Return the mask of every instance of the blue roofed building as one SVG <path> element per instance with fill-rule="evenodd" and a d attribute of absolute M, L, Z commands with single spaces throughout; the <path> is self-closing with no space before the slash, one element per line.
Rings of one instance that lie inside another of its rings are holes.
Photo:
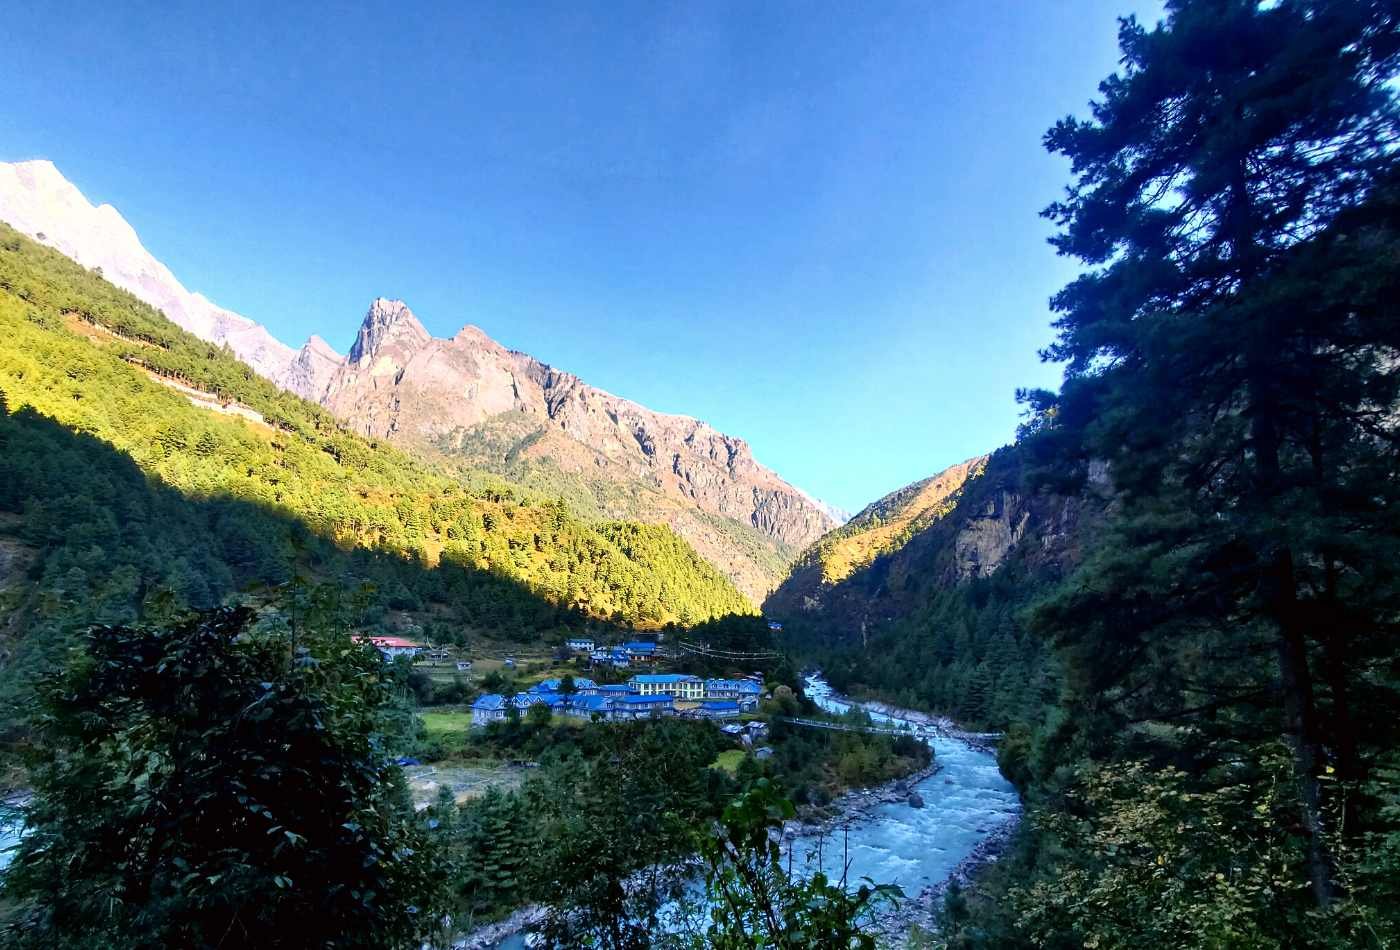
<path fill-rule="evenodd" d="M 612 696 L 598 695 L 580 695 L 572 698 L 564 710 L 565 714 L 575 718 L 586 720 L 597 718 L 603 720 L 610 719 L 614 700 Z"/>
<path fill-rule="evenodd" d="M 673 698 L 667 694 L 648 695 L 628 694 L 612 698 L 612 718 L 623 720 L 650 718 L 674 714 Z"/>
<path fill-rule="evenodd" d="M 753 680 L 745 679 L 710 679 L 705 681 L 705 699 L 735 700 L 745 709 L 756 707 L 762 691 L 761 685 Z"/>
<path fill-rule="evenodd" d="M 707 700 L 700 703 L 695 709 L 694 714 L 707 719 L 728 719 L 737 718 L 740 714 L 740 704 L 734 700 Z"/>
<path fill-rule="evenodd" d="M 682 700 L 700 700 L 705 698 L 705 682 L 698 677 L 686 674 L 640 674 L 629 679 L 629 686 L 637 693 L 644 696 L 669 695 Z"/>
<path fill-rule="evenodd" d="M 477 698 L 472 705 L 472 728 L 483 727 L 491 722 L 501 721 L 506 718 L 507 699 L 499 694 L 486 694 Z"/>
<path fill-rule="evenodd" d="M 512 701 L 516 708 L 524 712 L 531 706 L 542 703 L 548 706 L 553 710 L 558 709 L 565 705 L 565 696 L 556 692 L 526 692 L 516 694 Z"/>
<path fill-rule="evenodd" d="M 659 656 L 658 645 L 650 641 L 630 641 L 623 645 L 630 659 L 643 662 L 652 662 Z"/>

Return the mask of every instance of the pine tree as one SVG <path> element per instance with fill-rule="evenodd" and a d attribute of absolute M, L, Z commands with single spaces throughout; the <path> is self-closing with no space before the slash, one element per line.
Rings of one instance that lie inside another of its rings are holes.
<path fill-rule="evenodd" d="M 1388 635 L 1395 583 L 1375 562 L 1395 556 L 1397 440 L 1390 415 L 1398 385 L 1388 355 L 1400 341 L 1395 249 L 1400 246 L 1395 143 L 1400 126 L 1391 83 L 1400 62 L 1400 16 L 1393 4 L 1310 0 L 1174 0 L 1164 23 L 1149 31 L 1130 18 L 1121 23 L 1122 71 L 1102 82 L 1091 120 L 1063 119 L 1046 135 L 1047 148 L 1071 158 L 1075 180 L 1066 197 L 1045 212 L 1061 229 L 1052 243 L 1091 268 L 1053 298 L 1059 336 L 1045 356 L 1068 364 L 1062 392 L 1026 394 L 1036 414 L 1025 433 L 1062 485 L 1085 485 L 1093 460 L 1104 461 L 1122 509 L 1113 537 L 1077 578 L 1037 616 L 1072 656 L 1072 685 L 1087 710 L 1117 722 L 1188 719 L 1218 730 L 1221 716 L 1278 716 L 1292 749 L 1312 896 L 1326 907 L 1335 890 L 1320 806 L 1324 748 L 1335 749 L 1345 778 L 1361 778 L 1350 693 L 1358 673 L 1358 649 Z M 1260 657 L 1264 649 L 1274 654 L 1272 680 Z"/>

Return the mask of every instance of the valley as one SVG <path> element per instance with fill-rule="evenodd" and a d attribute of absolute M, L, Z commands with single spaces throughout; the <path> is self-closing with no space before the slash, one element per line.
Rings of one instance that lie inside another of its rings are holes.
<path fill-rule="evenodd" d="M 1400 6 L 1368 0 L 1166 0 L 1165 4 L 857 5 L 610 6 L 583 0 L 568 5 L 225 9 L 7 11 L 11 73 L 0 175 L 0 945 L 10 949 L 451 950 L 1386 950 L 1400 945 L 1400 124 Z"/>

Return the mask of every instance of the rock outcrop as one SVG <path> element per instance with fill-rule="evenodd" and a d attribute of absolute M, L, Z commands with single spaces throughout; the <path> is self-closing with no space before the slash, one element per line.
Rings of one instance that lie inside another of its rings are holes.
<path fill-rule="evenodd" d="M 296 354 L 283 377 L 283 384 L 285 388 L 308 400 L 320 402 L 324 397 L 330 381 L 345 359 L 320 337 L 313 334 Z"/>
<path fill-rule="evenodd" d="M 591 473 L 621 483 L 634 480 L 703 511 L 751 528 L 780 545 L 795 548 L 809 544 L 837 524 L 829 511 L 758 463 L 746 443 L 691 417 L 656 412 L 587 384 L 578 377 L 500 345 L 475 326 L 466 326 L 450 339 L 433 338 L 402 301 L 378 299 L 371 304 L 347 359 L 332 375 L 322 401 L 353 428 L 369 436 L 435 445 L 456 433 L 470 432 L 495 417 L 508 415 L 530 435 L 516 441 L 566 471 Z"/>

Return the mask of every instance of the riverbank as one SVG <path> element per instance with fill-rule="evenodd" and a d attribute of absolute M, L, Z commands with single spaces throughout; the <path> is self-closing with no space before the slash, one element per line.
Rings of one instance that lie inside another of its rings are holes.
<path fill-rule="evenodd" d="M 904 709 L 878 701 L 853 700 L 834 693 L 818 675 L 808 676 L 809 694 L 822 708 L 839 713 L 850 707 L 860 708 L 879 721 L 912 725 L 935 749 L 935 767 L 927 778 L 908 783 L 908 788 L 926 799 L 923 810 L 897 804 L 906 790 L 900 782 L 868 796 L 852 798 L 853 815 L 836 819 L 835 827 L 852 826 L 850 853 L 856 858 L 851 879 L 865 878 L 899 884 L 908 897 L 877 917 L 877 932 L 881 946 L 903 947 L 913 928 L 931 929 L 951 881 L 967 885 L 982 868 L 1000 859 L 1020 819 L 1021 805 L 1014 788 L 1001 776 L 994 754 L 996 735 L 965 731 L 946 718 Z M 873 859 L 862 851 L 876 850 Z"/>
<path fill-rule="evenodd" d="M 518 910 L 497 922 L 474 929 L 465 937 L 453 942 L 451 950 L 487 950 L 498 947 L 509 938 L 516 937 L 539 926 L 546 918 L 547 912 L 544 907 L 532 904 Z"/>

